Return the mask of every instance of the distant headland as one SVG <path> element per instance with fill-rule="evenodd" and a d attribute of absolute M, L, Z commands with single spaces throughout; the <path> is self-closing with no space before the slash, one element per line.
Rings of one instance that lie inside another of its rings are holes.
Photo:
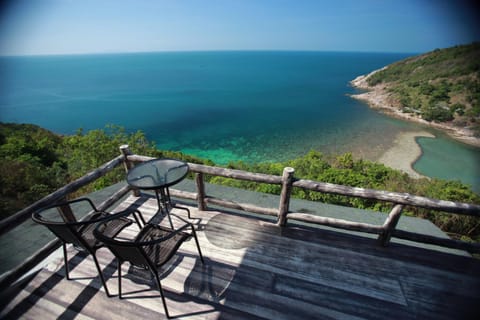
<path fill-rule="evenodd" d="M 428 53 L 403 60 L 374 71 L 366 75 L 361 75 L 351 81 L 351 86 L 368 91 L 362 93 L 350 95 L 354 98 L 367 102 L 369 106 L 386 114 L 394 117 L 416 122 L 436 128 L 446 132 L 455 139 L 474 146 L 480 147 L 480 43 L 474 43 L 469 45 L 452 47 L 447 49 L 438 49 Z"/>

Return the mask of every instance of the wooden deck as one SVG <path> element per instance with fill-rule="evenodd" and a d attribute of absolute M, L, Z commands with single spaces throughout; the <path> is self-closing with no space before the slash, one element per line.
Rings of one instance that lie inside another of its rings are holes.
<path fill-rule="evenodd" d="M 389 248 L 380 248 L 372 239 L 330 231 L 291 226 L 281 229 L 262 220 L 216 211 L 199 212 L 191 207 L 193 221 L 199 230 L 198 235 L 206 263 L 202 265 L 192 240 L 185 243 L 171 262 L 165 268 L 162 279 L 170 315 L 184 319 L 480 319 L 480 260 L 392 243 Z M 63 259 L 59 256 L 38 272 L 10 301 L 4 299 L 0 319 L 163 319 L 164 315 L 158 292 L 147 274 L 131 269 L 128 264 L 124 264 L 123 292 L 127 293 L 125 299 L 107 298 L 101 285 L 92 259 L 69 248 L 72 282 L 64 278 Z M 117 275 L 115 257 L 106 249 L 101 249 L 98 253 L 111 293 L 117 293 Z M 118 209 L 137 205 L 146 217 L 156 210 L 156 199 L 146 196 L 138 198 L 130 196 Z M 174 214 L 186 219 L 186 212 L 174 209 Z M 175 224 L 182 222 L 174 217 Z"/>

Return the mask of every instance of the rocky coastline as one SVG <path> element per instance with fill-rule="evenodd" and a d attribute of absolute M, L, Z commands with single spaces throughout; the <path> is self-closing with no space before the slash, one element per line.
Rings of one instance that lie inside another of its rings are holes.
<path fill-rule="evenodd" d="M 372 108 L 390 116 L 401 119 L 418 123 L 441 130 L 445 132 L 458 141 L 478 147 L 480 147 L 480 138 L 474 136 L 473 131 L 468 129 L 455 126 L 451 123 L 444 123 L 430 122 L 412 114 L 403 112 L 397 107 L 398 103 L 387 90 L 387 86 L 384 83 L 373 86 L 368 85 L 367 79 L 374 74 L 386 68 L 386 67 L 376 70 L 366 75 L 359 76 L 349 83 L 355 88 L 365 90 L 366 92 L 351 95 L 351 97 L 365 102 Z"/>

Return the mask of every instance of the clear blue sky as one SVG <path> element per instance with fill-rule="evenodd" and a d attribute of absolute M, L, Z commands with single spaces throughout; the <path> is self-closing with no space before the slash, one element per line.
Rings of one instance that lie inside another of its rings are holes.
<path fill-rule="evenodd" d="M 337 0 L 331 1 L 311 0 L 78 0 L 16 0 L 0 6 L 0 55 L 91 53 L 151 51 L 231 50 L 300 50 L 410 52 L 422 52 L 480 40 L 479 13 L 477 7 L 465 0 Z"/>

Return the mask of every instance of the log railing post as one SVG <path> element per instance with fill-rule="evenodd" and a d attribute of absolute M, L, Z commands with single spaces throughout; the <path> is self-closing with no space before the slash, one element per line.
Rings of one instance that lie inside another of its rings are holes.
<path fill-rule="evenodd" d="M 400 204 L 398 204 L 393 207 L 383 226 L 384 231 L 380 234 L 377 240 L 380 245 L 386 247 L 389 243 L 392 236 L 392 234 L 396 227 L 401 216 L 404 206 Z"/>
<path fill-rule="evenodd" d="M 126 144 L 119 146 L 120 151 L 124 158 L 124 166 L 126 174 L 127 174 L 129 170 L 133 167 L 133 163 L 132 162 L 128 160 L 128 155 L 132 154 L 131 153 L 127 144 Z M 132 192 L 134 196 L 139 197 L 140 195 L 140 193 L 138 189 L 133 189 Z"/>
<path fill-rule="evenodd" d="M 206 195 L 205 190 L 204 180 L 203 177 L 203 173 L 199 172 L 198 171 L 195 175 L 195 179 L 197 190 L 197 198 L 198 210 L 203 211 L 205 211 L 207 208 L 205 200 Z"/>
<path fill-rule="evenodd" d="M 69 204 L 67 204 L 57 207 L 57 209 L 63 220 L 68 223 L 69 222 L 76 222 L 76 218 Z"/>
<path fill-rule="evenodd" d="M 280 198 L 279 210 L 278 215 L 277 225 L 282 227 L 286 225 L 287 219 L 287 215 L 289 210 L 289 206 L 290 198 L 292 187 L 294 171 L 294 168 L 289 167 L 285 167 L 283 171 L 282 180 L 282 188 Z"/>

